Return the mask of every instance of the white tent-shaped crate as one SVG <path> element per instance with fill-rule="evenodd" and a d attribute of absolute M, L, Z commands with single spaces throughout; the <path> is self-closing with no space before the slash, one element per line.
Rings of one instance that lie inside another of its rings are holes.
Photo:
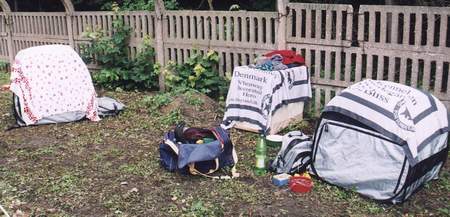
<path fill-rule="evenodd" d="M 395 203 L 403 202 L 425 183 L 430 180 L 438 178 L 438 174 L 448 155 L 447 139 L 448 135 L 448 120 L 447 109 L 438 99 L 428 93 L 403 85 L 386 81 L 366 80 L 355 84 L 344 90 L 327 104 L 323 112 L 314 138 L 311 170 L 320 178 L 332 184 L 354 190 L 373 199 Z"/>
<path fill-rule="evenodd" d="M 266 134 L 275 134 L 287 126 L 292 120 L 300 120 L 303 116 L 303 111 L 304 103 L 311 98 L 311 90 L 310 77 L 306 66 L 297 67 L 276 71 L 266 71 L 245 66 L 234 67 L 233 77 L 231 81 L 229 90 L 226 101 L 226 110 L 224 116 L 224 125 L 228 126 L 232 126 L 239 129 Z"/>
<path fill-rule="evenodd" d="M 75 121 L 85 118 L 94 121 L 100 120 L 98 114 L 97 96 L 87 67 L 80 57 L 71 47 L 64 45 L 47 45 L 43 46 L 32 47 L 22 50 L 16 55 L 15 61 L 12 67 L 10 90 L 14 93 L 14 110 L 16 121 L 18 126 L 24 126 Z"/>

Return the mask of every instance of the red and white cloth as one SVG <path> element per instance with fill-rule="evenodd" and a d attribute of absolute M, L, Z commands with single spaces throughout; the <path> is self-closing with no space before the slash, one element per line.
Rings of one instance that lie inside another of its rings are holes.
<path fill-rule="evenodd" d="M 90 74 L 85 64 L 80 57 L 70 46 L 62 45 L 47 45 L 28 48 L 22 50 L 16 55 L 11 74 L 11 85 L 10 90 L 19 97 L 24 122 L 28 125 L 37 123 L 40 119 L 54 115 L 70 112 L 84 112 L 87 118 L 93 121 L 99 121 L 98 112 L 97 97 Z"/>

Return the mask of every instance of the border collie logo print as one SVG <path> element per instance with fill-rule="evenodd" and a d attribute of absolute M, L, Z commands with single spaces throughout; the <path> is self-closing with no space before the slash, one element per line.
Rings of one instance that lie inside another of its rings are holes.
<path fill-rule="evenodd" d="M 396 123 L 401 129 L 413 132 L 415 132 L 414 123 L 409 110 L 408 109 L 407 104 L 405 99 L 400 99 L 402 100 L 398 101 L 394 108 L 393 115 L 394 115 L 394 119 Z"/>
<path fill-rule="evenodd" d="M 263 118 L 267 120 L 267 118 L 271 110 L 272 101 L 272 97 L 271 94 L 267 94 L 265 95 L 264 95 L 261 101 L 261 110 Z"/>
<path fill-rule="evenodd" d="M 288 78 L 287 76 L 288 85 L 289 84 L 288 88 L 291 89 L 292 89 L 293 85 L 293 80 L 295 79 L 295 75 L 294 73 L 292 78 L 291 76 L 291 72 L 290 70 L 287 74 Z"/>

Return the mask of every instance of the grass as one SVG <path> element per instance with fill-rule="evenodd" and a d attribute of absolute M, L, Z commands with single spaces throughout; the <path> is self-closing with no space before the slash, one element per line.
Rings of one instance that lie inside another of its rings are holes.
<path fill-rule="evenodd" d="M 447 172 L 443 172 L 441 175 L 441 185 L 439 186 L 439 190 L 450 192 L 450 174 L 447 170 Z M 449 154 L 450 156 L 450 153 Z"/>
<path fill-rule="evenodd" d="M 178 108 L 171 110 L 169 113 L 163 116 L 162 117 L 160 120 L 160 124 L 163 126 L 167 127 L 175 124 L 181 121 L 182 121 L 183 117 L 182 118 L 181 110 Z"/>
<path fill-rule="evenodd" d="M 279 188 L 271 185 L 270 174 L 260 177 L 254 175 L 252 171 L 254 163 L 254 148 L 258 135 L 241 131 L 231 130 L 232 140 L 236 147 L 239 159 L 237 168 L 241 176 L 234 180 L 213 180 L 200 177 L 186 176 L 165 171 L 159 165 L 159 157 L 158 146 L 164 132 L 171 128 L 171 124 L 181 120 L 189 122 L 198 121 L 195 126 L 211 126 L 215 124 L 214 111 L 212 116 L 205 119 L 204 114 L 189 118 L 180 106 L 173 109 L 159 110 L 175 101 L 175 97 L 167 103 L 167 97 L 161 97 L 154 101 L 158 104 L 159 114 L 148 113 L 149 105 L 142 101 L 155 93 L 115 92 L 107 92 L 106 95 L 119 99 L 127 105 L 127 110 L 117 117 L 104 119 L 97 123 L 85 121 L 73 123 L 23 128 L 0 133 L 0 204 L 6 208 L 10 214 L 19 211 L 32 216 L 226 216 L 326 216 L 330 215 L 349 216 L 394 216 L 405 215 L 420 216 L 433 214 L 443 216 L 448 215 L 449 209 L 450 176 L 448 166 L 444 169 L 439 180 L 432 182 L 404 204 L 393 206 L 386 205 L 364 198 L 353 192 L 332 186 L 315 179 L 313 191 L 307 194 L 293 194 L 285 187 Z M 10 93 L 2 92 L 0 96 L 0 126 L 6 126 L 13 121 L 11 116 L 5 115 L 10 113 L 11 99 Z M 308 134 L 312 133 L 315 123 L 315 119 L 309 118 L 290 125 L 284 132 L 292 130 L 302 130 Z M 186 104 L 203 111 L 208 103 L 192 94 L 187 96 Z M 268 155 L 273 157 L 278 150 L 270 147 Z"/>
<path fill-rule="evenodd" d="M 203 105 L 204 101 L 200 98 L 199 98 L 195 96 L 193 91 L 187 91 L 184 95 L 186 99 L 186 103 L 190 105 L 196 106 L 200 106 Z"/>
<path fill-rule="evenodd" d="M 144 105 L 147 107 L 150 114 L 158 114 L 158 110 L 163 106 L 168 105 L 173 100 L 171 94 L 172 93 L 165 93 L 163 94 L 158 94 L 151 96 L 146 96 L 143 100 Z"/>
<path fill-rule="evenodd" d="M 9 82 L 9 77 L 10 77 L 9 73 L 3 72 L 5 71 L 0 71 L 0 85 L 8 84 Z"/>
<path fill-rule="evenodd" d="M 80 179 L 79 175 L 71 172 L 66 172 L 56 179 L 50 182 L 49 183 L 48 187 L 50 191 L 50 192 L 60 194 L 66 193 L 75 190 L 80 183 Z"/>

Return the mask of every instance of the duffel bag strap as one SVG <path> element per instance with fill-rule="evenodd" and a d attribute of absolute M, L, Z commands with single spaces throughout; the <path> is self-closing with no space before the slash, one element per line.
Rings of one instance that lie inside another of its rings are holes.
<path fill-rule="evenodd" d="M 213 179 L 231 179 L 237 177 L 238 177 L 239 174 L 238 174 L 235 172 L 232 171 L 236 169 L 233 167 L 231 171 L 232 174 L 230 175 L 218 175 L 216 176 L 212 175 L 208 175 L 218 170 L 218 166 L 216 168 L 216 170 L 212 169 L 206 173 L 207 174 L 201 172 L 196 169 L 195 168 L 195 163 L 191 163 L 190 165 L 189 163 L 189 172 L 193 175 L 201 175 L 201 176 Z M 216 165 L 220 165 L 217 157 L 215 160 L 216 161 Z M 237 174 L 237 176 L 235 175 Z"/>
<path fill-rule="evenodd" d="M 238 177 L 241 174 L 237 173 L 236 167 L 237 161 L 238 160 L 237 155 L 233 147 L 233 158 L 235 162 L 235 163 L 231 169 L 231 175 L 222 175 L 214 176 L 208 174 L 210 174 L 217 171 L 219 166 L 219 162 L 218 158 L 215 159 L 216 163 L 216 168 L 209 171 L 206 174 L 201 172 L 196 169 L 195 168 L 195 163 L 193 163 L 189 164 L 189 170 L 192 175 L 200 175 L 208 178 L 217 179 L 230 179 Z"/>
<path fill-rule="evenodd" d="M 226 146 L 231 146 L 232 150 L 232 155 L 234 163 L 233 167 L 231 169 L 231 178 L 239 177 L 240 174 L 237 171 L 236 166 L 238 162 L 238 157 L 233 144 L 231 141 L 231 140 L 224 130 L 226 130 L 226 129 L 218 127 L 216 128 L 214 128 L 211 130 L 216 137 L 220 142 L 222 144 L 222 148 L 224 148 Z"/>
<path fill-rule="evenodd" d="M 167 145 L 174 151 L 176 155 L 179 155 L 179 151 L 178 147 L 173 141 L 169 139 L 165 139 L 164 142 Z"/>
<path fill-rule="evenodd" d="M 204 174 L 206 175 L 216 172 L 218 169 L 219 171 L 219 160 L 217 157 L 215 160 L 214 158 L 215 166 L 216 164 L 215 168 L 209 170 L 208 172 L 204 173 L 203 173 L 199 171 L 195 168 L 195 162 L 189 164 L 188 167 L 189 165 L 189 170 L 191 173 L 191 174 L 195 175 L 199 174 L 200 175 Z"/>
<path fill-rule="evenodd" d="M 239 177 L 240 174 L 237 171 L 236 167 L 238 160 L 237 154 L 234 148 L 234 147 L 233 145 L 232 156 L 234 160 L 234 164 L 232 168 L 231 169 L 231 178 Z"/>
<path fill-rule="evenodd" d="M 231 175 L 218 176 L 208 175 L 219 170 L 220 163 L 218 158 L 215 159 L 216 167 L 217 168 L 209 170 L 206 174 L 199 171 L 195 168 L 195 163 L 193 163 L 189 164 L 189 170 L 191 174 L 196 175 L 200 175 L 208 178 L 217 179 L 231 179 L 237 177 L 239 177 L 239 173 L 237 173 L 236 167 L 238 160 L 237 154 L 233 145 L 231 141 L 228 137 L 227 135 L 221 135 L 225 133 L 223 133 L 217 132 L 220 130 L 214 129 L 211 130 L 216 138 L 220 143 L 223 150 L 226 146 L 231 146 L 232 148 L 232 155 L 234 163 L 233 167 L 231 169 Z"/>

